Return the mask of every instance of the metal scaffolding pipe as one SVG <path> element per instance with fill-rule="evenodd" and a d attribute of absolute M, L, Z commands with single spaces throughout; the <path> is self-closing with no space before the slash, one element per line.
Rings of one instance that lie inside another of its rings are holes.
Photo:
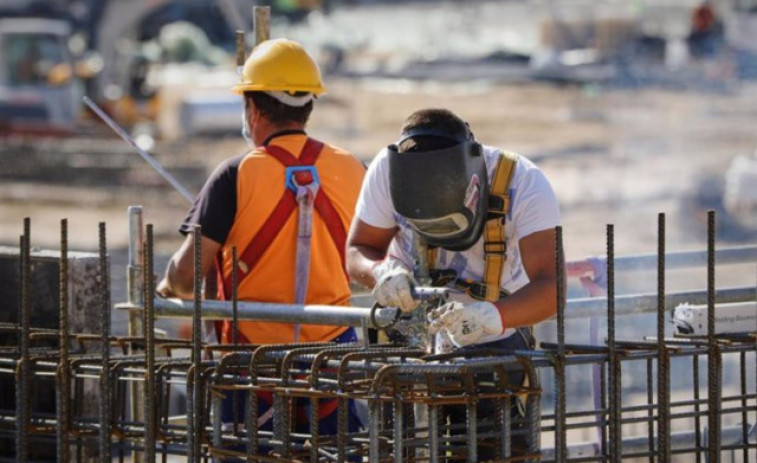
<path fill-rule="evenodd" d="M 240 302 L 238 304 L 238 320 L 255 320 L 277 322 L 298 322 L 312 324 L 354 326 L 361 326 L 365 322 L 371 329 L 376 327 L 371 319 L 371 309 L 367 308 L 343 306 L 288 304 L 252 302 Z M 177 299 L 170 299 L 154 298 L 155 317 L 164 318 L 189 318 L 193 317 L 194 302 Z M 202 316 L 204 320 L 233 319 L 233 313 L 231 301 L 202 300 Z M 397 314 L 397 308 L 383 308 L 376 310 L 375 320 L 379 326 L 385 326 L 393 322 Z M 127 305 L 121 304 L 116 308 L 132 308 Z"/>
<path fill-rule="evenodd" d="M 377 328 L 371 318 L 371 309 L 362 307 L 246 302 L 239 301 L 238 306 L 238 319 L 278 322 L 354 326 L 360 326 L 364 323 L 371 328 Z M 657 313 L 659 301 L 656 293 L 615 296 L 615 305 L 616 315 L 627 315 L 649 313 Z M 580 298 L 568 300 L 566 304 L 565 317 L 571 319 L 607 316 L 607 298 L 601 298 Z M 173 298 L 169 299 L 154 298 L 155 316 L 162 318 L 192 318 L 194 307 L 193 302 Z M 665 309 L 669 310 L 682 303 L 697 305 L 707 303 L 708 295 L 706 289 L 668 293 L 665 299 Z M 736 287 L 715 290 L 716 303 L 748 302 L 755 300 L 755 287 Z M 202 305 L 203 319 L 210 320 L 230 319 L 234 317 L 232 303 L 227 301 L 203 300 Z M 382 327 L 393 322 L 397 314 L 397 308 L 381 308 L 376 311 L 375 318 L 378 327 Z M 138 309 L 130 303 L 115 305 L 119 309 Z"/>
<path fill-rule="evenodd" d="M 655 292 L 647 294 L 629 294 L 615 297 L 615 315 L 626 315 L 648 313 L 656 313 L 658 305 L 658 296 Z M 571 299 L 567 303 L 566 317 L 571 319 L 606 316 L 607 308 L 607 297 L 598 297 L 596 298 L 585 298 Z M 669 310 L 683 303 L 689 303 L 695 305 L 703 305 L 708 303 L 708 290 L 692 290 L 688 291 L 672 292 L 665 295 L 665 309 Z M 755 287 L 736 287 L 715 290 L 714 298 L 717 303 L 743 302 L 755 301 Z"/>
<path fill-rule="evenodd" d="M 708 260 L 708 251 L 689 251 L 665 253 L 666 266 L 668 270 L 685 268 L 706 267 Z M 719 265 L 750 263 L 757 261 L 757 246 L 742 246 L 725 249 L 715 250 L 715 259 Z M 629 271 L 656 270 L 659 254 L 642 254 L 619 257 L 615 258 L 615 272 Z M 607 256 L 598 256 L 599 260 L 606 260 Z M 576 262 L 568 262 L 569 265 Z"/>

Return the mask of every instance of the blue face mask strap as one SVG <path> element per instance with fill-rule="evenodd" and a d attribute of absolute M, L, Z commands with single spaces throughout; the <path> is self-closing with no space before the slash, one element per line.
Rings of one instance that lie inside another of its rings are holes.
<path fill-rule="evenodd" d="M 246 142 L 250 148 L 254 148 L 254 143 L 251 137 L 250 131 L 249 130 L 249 126 L 247 118 L 247 109 L 245 108 L 242 113 L 242 126 L 241 133 Z"/>

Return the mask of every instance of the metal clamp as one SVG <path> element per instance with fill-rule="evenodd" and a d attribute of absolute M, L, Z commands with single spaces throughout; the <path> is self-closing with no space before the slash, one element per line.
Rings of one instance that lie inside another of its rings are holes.
<path fill-rule="evenodd" d="M 285 183 L 286 187 L 296 193 L 298 186 L 308 186 L 313 184 L 320 185 L 320 181 L 317 170 L 314 166 L 291 166 L 285 168 Z M 305 172 L 309 173 L 311 177 L 310 181 L 306 183 L 300 183 L 297 179 L 297 174 Z"/>

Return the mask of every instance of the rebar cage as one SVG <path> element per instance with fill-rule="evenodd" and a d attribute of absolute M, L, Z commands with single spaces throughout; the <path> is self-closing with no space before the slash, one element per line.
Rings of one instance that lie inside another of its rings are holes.
<path fill-rule="evenodd" d="M 144 295 L 155 294 L 152 227 L 148 224 L 142 252 L 129 253 L 138 272 L 129 269 L 129 303 L 118 305 L 141 315 L 128 336 L 112 336 L 108 256 L 104 224 L 100 224 L 99 333 L 72 333 L 69 327 L 67 221 L 61 221 L 59 329 L 35 328 L 30 323 L 32 265 L 29 220 L 25 221 L 19 247 L 20 300 L 17 322 L 0 325 L 10 342 L 0 349 L 0 385 L 15 392 L 0 410 L 0 438 L 4 439 L 3 459 L 23 462 L 40 460 L 38 450 L 54 448 L 56 461 L 169 461 L 175 454 L 180 461 L 338 462 L 569 461 L 757 461 L 757 337 L 751 328 L 741 333 L 716 333 L 716 303 L 755 300 L 755 287 L 715 290 L 714 212 L 709 214 L 707 251 L 700 256 L 707 268 L 707 290 L 674 295 L 665 291 L 664 215 L 659 215 L 658 292 L 630 303 L 615 294 L 614 229 L 607 226 L 607 297 L 590 300 L 558 300 L 555 343 L 542 343 L 537 350 L 456 352 L 436 356 L 414 347 L 363 342 L 349 344 L 213 345 L 201 341 L 201 322 L 231 313 L 234 321 L 268 317 L 269 306 L 230 301 L 222 314 L 196 293 L 194 302 L 170 303 Z M 665 336 L 665 313 L 681 299 L 707 304 L 707 329 L 705 335 Z M 591 304 L 604 306 L 607 328 L 605 345 L 571 344 L 565 342 L 566 319 L 584 317 Z M 291 306 L 290 321 L 321 324 L 343 315 L 344 324 L 375 329 L 377 314 L 348 307 L 334 309 Z M 657 313 L 656 329 L 644 338 L 626 340 L 616 337 L 617 316 L 643 312 Z M 193 319 L 193 339 L 157 338 L 154 327 L 156 317 L 184 315 Z M 755 247 L 736 252 L 742 262 L 755 262 Z M 564 262 L 558 261 L 558 294 L 564 294 Z M 322 418 L 334 412 L 335 428 L 324 433 Z M 644 387 L 630 389 L 624 385 L 628 378 L 643 378 Z M 364 409 L 362 427 L 350 423 L 355 409 Z M 562 256 L 562 230 L 558 228 L 556 250 Z M 55 398 L 53 407 L 41 405 L 51 394 Z M 179 407 L 172 405 L 178 396 L 187 402 Z"/>

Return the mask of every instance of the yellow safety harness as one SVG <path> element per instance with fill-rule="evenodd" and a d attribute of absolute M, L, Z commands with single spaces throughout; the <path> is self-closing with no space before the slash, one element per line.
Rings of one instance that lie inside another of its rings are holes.
<path fill-rule="evenodd" d="M 465 290 L 471 297 L 492 302 L 499 300 L 502 296 L 500 288 L 501 276 L 507 256 L 507 241 L 505 233 L 505 221 L 511 205 L 510 186 L 518 158 L 516 153 L 504 151 L 498 160 L 490 187 L 488 216 L 483 230 L 484 242 L 485 266 L 482 283 L 467 279 L 455 279 L 455 286 Z M 428 257 L 429 266 L 432 268 L 435 262 L 437 248 L 431 248 Z"/>

